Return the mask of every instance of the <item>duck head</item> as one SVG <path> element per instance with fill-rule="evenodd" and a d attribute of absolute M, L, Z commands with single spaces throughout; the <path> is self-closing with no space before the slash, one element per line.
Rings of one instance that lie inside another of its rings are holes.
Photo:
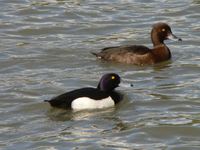
<path fill-rule="evenodd" d="M 119 75 L 118 75 L 114 73 L 109 73 L 104 75 L 103 75 L 99 82 L 98 86 L 97 87 L 98 89 L 104 91 L 108 91 L 108 92 L 113 90 L 117 87 L 118 87 L 120 83 L 120 79 Z"/>
<path fill-rule="evenodd" d="M 181 40 L 183 39 L 179 38 L 173 34 L 169 25 L 165 23 L 160 23 L 162 22 L 154 24 L 151 32 L 151 36 L 152 42 L 154 46 L 159 45 L 164 43 L 164 40 L 171 39 L 179 41 L 183 41 Z"/>

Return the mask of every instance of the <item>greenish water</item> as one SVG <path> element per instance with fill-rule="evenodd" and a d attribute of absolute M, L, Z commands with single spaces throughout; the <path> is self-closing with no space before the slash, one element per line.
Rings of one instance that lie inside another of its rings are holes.
<path fill-rule="evenodd" d="M 161 150 L 165 149 L 176 150 L 200 150 L 200 40 L 200 0 L 178 0 L 174 1 L 168 0 L 122 0 L 100 1 L 92 0 L 88 1 L 74 0 L 44 0 L 39 2 L 35 0 L 1 0 L 0 5 L 0 94 L 0 149 L 39 149 L 43 150 L 68 149 L 109 149 L 127 150 L 131 149 L 140 150 Z M 171 61 L 166 62 L 152 66 L 141 67 L 121 64 L 117 64 L 98 61 L 89 52 L 94 51 L 99 51 L 102 47 L 129 44 L 143 44 L 151 47 L 150 32 L 152 24 L 161 21 L 169 23 L 172 28 L 173 33 L 182 38 L 183 42 L 167 42 L 173 57 Z M 76 112 L 54 109 L 42 101 L 75 88 L 90 86 L 96 86 L 100 77 L 106 72 L 117 72 L 122 78 L 122 85 L 117 89 L 125 95 L 125 100 L 114 108 L 100 110 Z"/>

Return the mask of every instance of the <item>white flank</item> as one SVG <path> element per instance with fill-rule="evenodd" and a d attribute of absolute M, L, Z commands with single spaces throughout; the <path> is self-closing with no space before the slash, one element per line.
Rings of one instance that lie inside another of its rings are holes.
<path fill-rule="evenodd" d="M 110 96 L 101 100 L 94 100 L 90 98 L 86 97 L 84 97 L 78 98 L 73 101 L 71 105 L 72 109 L 78 110 L 85 109 L 97 109 L 110 107 L 115 105 L 114 101 Z"/>

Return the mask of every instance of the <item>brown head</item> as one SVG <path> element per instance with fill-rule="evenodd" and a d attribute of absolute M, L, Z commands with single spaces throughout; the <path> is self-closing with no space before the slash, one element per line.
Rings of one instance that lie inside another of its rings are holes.
<path fill-rule="evenodd" d="M 151 39 L 154 46 L 161 45 L 159 44 L 164 44 L 164 40 L 171 39 L 175 39 L 179 41 L 182 41 L 182 39 L 177 37 L 173 34 L 169 25 L 165 23 L 160 23 L 162 22 L 154 24 L 151 32 Z"/>

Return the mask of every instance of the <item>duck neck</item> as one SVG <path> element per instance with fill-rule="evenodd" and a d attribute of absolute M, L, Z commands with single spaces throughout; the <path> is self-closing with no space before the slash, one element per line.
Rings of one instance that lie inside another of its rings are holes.
<path fill-rule="evenodd" d="M 97 87 L 97 89 L 98 89 L 107 93 L 111 92 L 113 89 L 110 87 L 108 86 L 107 88 L 104 84 L 103 86 L 103 83 L 100 82 Z"/>
<path fill-rule="evenodd" d="M 164 40 L 162 40 L 162 36 L 161 38 L 158 33 L 156 31 L 152 30 L 151 33 L 151 39 L 154 47 L 156 47 L 156 46 L 164 44 Z"/>

